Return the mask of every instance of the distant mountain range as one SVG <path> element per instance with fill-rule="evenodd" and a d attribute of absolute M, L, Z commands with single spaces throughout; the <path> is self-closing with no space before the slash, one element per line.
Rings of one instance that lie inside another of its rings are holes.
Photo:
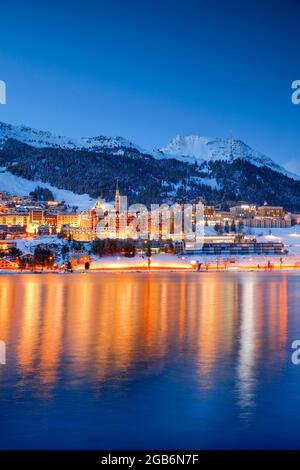
<path fill-rule="evenodd" d="M 244 201 L 284 205 L 288 210 L 300 210 L 300 179 L 298 175 L 290 173 L 267 157 L 253 149 L 240 140 L 211 138 L 198 136 L 177 136 L 168 144 L 159 150 L 148 151 L 121 137 L 109 137 L 103 136 L 75 139 L 56 135 L 24 126 L 14 126 L 0 122 L 0 165 L 2 169 L 0 176 L 0 189 L 7 189 L 7 175 L 13 175 L 11 192 L 22 192 L 22 182 L 25 190 L 24 180 L 69 191 L 75 194 L 86 194 L 93 198 L 100 197 L 106 200 L 113 200 L 116 179 L 119 179 L 121 192 L 128 195 L 129 203 L 138 202 L 146 204 L 177 201 L 194 202 L 201 198 L 207 203 L 221 203 L 226 207 L 227 202 Z"/>

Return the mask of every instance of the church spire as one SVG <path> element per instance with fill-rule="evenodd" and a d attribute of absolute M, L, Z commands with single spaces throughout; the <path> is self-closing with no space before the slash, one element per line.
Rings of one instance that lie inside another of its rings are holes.
<path fill-rule="evenodd" d="M 120 199 L 121 201 L 120 196 L 119 185 L 118 178 L 116 184 L 115 203 L 115 209 L 118 214 L 120 211 Z"/>
<path fill-rule="evenodd" d="M 119 188 L 119 183 L 117 178 L 116 185 L 115 202 L 116 220 L 116 237 L 119 238 L 120 226 L 120 218 L 121 200 Z"/>

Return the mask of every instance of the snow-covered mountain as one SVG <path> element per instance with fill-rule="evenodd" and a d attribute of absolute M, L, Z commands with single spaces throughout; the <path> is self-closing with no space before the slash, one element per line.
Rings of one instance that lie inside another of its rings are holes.
<path fill-rule="evenodd" d="M 73 150 L 89 150 L 97 152 L 103 149 L 110 149 L 118 151 L 123 148 L 135 149 L 142 152 L 141 148 L 127 140 L 119 136 L 113 137 L 101 136 L 91 137 L 73 138 L 57 135 L 50 132 L 38 130 L 24 125 L 16 126 L 0 122 L 0 149 L 8 139 L 14 139 L 37 148 L 61 148 Z"/>
<path fill-rule="evenodd" d="M 67 199 L 72 204 L 77 195 L 81 197 L 82 206 L 98 196 L 110 202 L 114 196 L 116 180 L 118 177 L 123 194 L 127 194 L 129 203 L 137 202 L 149 205 L 153 203 L 193 202 L 201 199 L 210 204 L 222 204 L 225 208 L 228 201 L 245 201 L 263 204 L 265 200 L 270 204 L 283 206 L 289 210 L 300 211 L 300 178 L 285 169 L 239 140 L 210 138 L 198 136 L 178 136 L 160 150 L 147 151 L 121 137 L 87 137 L 75 139 L 56 135 L 49 132 L 40 131 L 24 126 L 15 126 L 0 122 L 0 189 L 22 195 L 38 185 L 50 189 L 55 197 Z"/>
<path fill-rule="evenodd" d="M 197 135 L 181 136 L 179 135 L 175 137 L 165 146 L 159 150 L 148 151 L 124 138 L 119 136 L 114 137 L 100 136 L 92 137 L 72 138 L 54 134 L 50 132 L 34 129 L 24 125 L 16 126 L 0 122 L 0 148 L 3 148 L 4 143 L 10 138 L 37 148 L 60 148 L 72 150 L 86 150 L 96 152 L 101 152 L 107 150 L 114 155 L 124 155 L 124 150 L 128 151 L 132 150 L 144 155 L 150 155 L 157 159 L 168 158 L 173 158 L 187 163 L 215 161 L 226 161 L 231 162 L 236 159 L 241 159 L 249 162 L 257 166 L 265 166 L 294 179 L 300 179 L 300 177 L 286 170 L 269 158 L 249 146 L 240 140 L 232 139 L 225 139 L 205 137 Z"/>
<path fill-rule="evenodd" d="M 195 135 L 183 136 L 177 135 L 167 145 L 160 149 L 162 156 L 174 158 L 191 163 L 196 162 L 219 161 L 219 160 L 231 162 L 237 159 L 241 159 L 260 167 L 266 166 L 277 172 L 282 173 L 291 178 L 299 180 L 299 176 L 289 172 L 269 158 L 252 148 L 240 140 L 232 139 L 225 139 L 205 137 Z"/>

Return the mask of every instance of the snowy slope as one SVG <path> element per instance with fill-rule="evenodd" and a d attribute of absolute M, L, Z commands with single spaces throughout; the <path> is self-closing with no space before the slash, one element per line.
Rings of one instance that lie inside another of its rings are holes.
<path fill-rule="evenodd" d="M 253 149 L 240 140 L 204 137 L 196 135 L 182 136 L 177 135 L 169 144 L 160 149 L 162 156 L 174 158 L 191 163 L 198 161 L 198 162 L 224 160 L 229 162 L 239 158 L 247 161 L 257 166 L 265 166 L 294 179 L 299 180 L 299 176 L 289 172 L 279 165 L 274 162 L 269 158 Z"/>
<path fill-rule="evenodd" d="M 55 200 L 60 202 L 65 201 L 67 205 L 73 206 L 77 206 L 81 210 L 88 208 L 94 205 L 96 201 L 86 194 L 79 195 L 67 190 L 59 189 L 47 183 L 39 181 L 33 181 L 25 179 L 21 177 L 16 176 L 2 168 L 0 168 L 0 187 L 1 191 L 6 191 L 11 194 L 15 194 L 21 197 L 27 195 L 32 191 L 38 186 L 50 189 L 49 190 L 53 193 Z"/>

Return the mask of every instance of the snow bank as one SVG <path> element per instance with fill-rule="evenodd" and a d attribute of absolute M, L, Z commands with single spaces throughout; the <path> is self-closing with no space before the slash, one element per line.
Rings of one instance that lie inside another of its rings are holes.
<path fill-rule="evenodd" d="M 251 229 L 251 232 L 258 242 L 283 242 L 284 246 L 288 251 L 289 255 L 300 255 L 300 226 L 296 226 L 287 228 L 274 228 L 270 229 L 264 228 L 259 228 Z"/>
<path fill-rule="evenodd" d="M 72 192 L 72 191 L 60 189 L 49 184 L 41 181 L 31 181 L 15 175 L 9 172 L 2 168 L 0 171 L 0 187 L 2 191 L 6 191 L 12 194 L 15 194 L 21 197 L 27 195 L 32 191 L 34 191 L 37 186 L 47 188 L 53 193 L 55 200 L 60 202 L 65 201 L 68 205 L 73 206 L 77 206 L 81 210 L 91 207 L 95 204 L 96 200 L 92 198 L 87 194 L 80 195 Z"/>
<path fill-rule="evenodd" d="M 132 258 L 129 258 L 117 256 L 114 257 L 112 256 L 101 258 L 93 258 L 91 265 L 91 270 L 104 269 L 120 269 L 120 270 L 129 268 L 134 269 L 144 269 L 148 267 L 148 258 L 145 256 L 139 255 Z M 191 264 L 191 259 L 185 256 L 181 256 L 164 254 L 157 255 L 152 255 L 151 260 L 151 268 L 160 269 L 158 268 L 167 269 L 190 269 L 192 265 Z"/>

